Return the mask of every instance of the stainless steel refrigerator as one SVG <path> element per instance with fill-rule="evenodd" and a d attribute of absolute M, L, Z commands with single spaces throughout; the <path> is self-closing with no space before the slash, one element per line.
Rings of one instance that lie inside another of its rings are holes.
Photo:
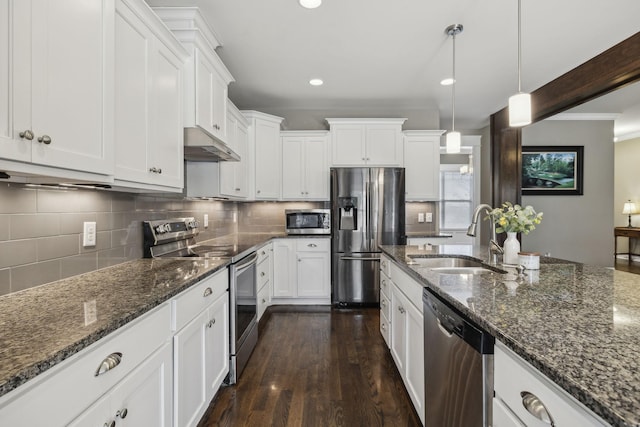
<path fill-rule="evenodd" d="M 332 302 L 336 305 L 375 305 L 379 303 L 379 266 L 380 254 L 379 245 L 405 244 L 405 177 L 404 168 L 332 168 L 331 172 L 332 264 Z"/>

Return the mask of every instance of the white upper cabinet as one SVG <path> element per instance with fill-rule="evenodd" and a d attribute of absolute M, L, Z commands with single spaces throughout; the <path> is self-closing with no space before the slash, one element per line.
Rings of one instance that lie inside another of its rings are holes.
<path fill-rule="evenodd" d="M 292 131 L 288 132 L 281 132 L 282 140 L 282 200 L 329 200 L 328 135 L 325 131 L 313 131 L 297 132 Z"/>
<path fill-rule="evenodd" d="M 331 166 L 403 166 L 402 125 L 406 119 L 348 119 L 330 118 L 326 120 L 330 124 L 331 142 Z"/>
<path fill-rule="evenodd" d="M 249 123 L 232 102 L 228 100 L 227 111 L 228 109 L 227 122 L 228 146 L 240 156 L 240 161 L 224 161 L 219 163 L 220 195 L 232 198 L 247 198 L 249 195 L 249 180 L 248 176 L 250 167 L 250 159 L 248 155 L 248 133 Z"/>
<path fill-rule="evenodd" d="M 404 156 L 405 178 L 405 197 L 407 201 L 435 200 L 439 200 L 439 179 L 440 157 L 440 142 L 443 131 L 438 130 L 434 131 L 404 131 Z"/>
<path fill-rule="evenodd" d="M 214 32 L 196 7 L 155 7 L 153 9 L 185 47 L 191 56 L 186 65 L 184 83 L 185 92 L 184 113 L 184 126 L 190 128 L 195 126 L 209 136 L 227 143 L 227 107 L 228 83 L 235 81 L 230 73 L 215 51 L 220 44 Z"/>
<path fill-rule="evenodd" d="M 249 147 L 248 154 L 250 165 L 249 177 L 251 188 L 248 196 L 257 200 L 280 200 L 281 176 L 281 168 L 282 164 L 281 151 L 280 128 L 283 118 L 255 111 L 241 111 L 249 122 Z"/>
<path fill-rule="evenodd" d="M 182 80 L 183 67 L 188 54 L 147 5 L 142 0 L 116 0 L 115 36 L 115 108 L 116 183 L 120 185 L 181 192 L 184 177 L 183 169 Z"/>
<path fill-rule="evenodd" d="M 81 2 L 70 0 L 49 1 L 45 0 L 1 0 L 0 5 L 0 34 L 0 82 L 3 86 L 0 97 L 0 137 L 4 143 L 0 156 L 5 159 L 16 160 L 24 163 L 11 165 L 0 161 L 0 167 L 20 172 L 48 174 L 55 176 L 75 176 L 61 170 L 87 171 L 100 181 L 108 181 L 109 177 L 96 175 L 112 175 L 114 170 L 113 131 L 113 76 L 110 70 L 113 58 L 113 37 L 114 7 L 113 0 L 89 0 Z M 42 169 L 39 165 L 52 166 L 57 169 Z"/>

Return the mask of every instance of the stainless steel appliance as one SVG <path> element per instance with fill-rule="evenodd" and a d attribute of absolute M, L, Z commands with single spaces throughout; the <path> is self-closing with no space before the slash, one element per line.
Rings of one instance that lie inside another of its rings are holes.
<path fill-rule="evenodd" d="M 218 245 L 198 245 L 194 239 L 199 233 L 197 221 L 192 217 L 149 221 L 143 221 L 144 249 L 144 256 L 148 258 L 180 258 L 185 257 L 215 259 L 227 259 L 230 263 L 229 311 L 230 319 L 230 370 L 226 382 L 234 385 L 243 370 L 257 342 L 258 333 L 257 322 L 257 276 L 256 271 L 257 255 L 252 246 L 233 243 L 222 243 Z"/>
<path fill-rule="evenodd" d="M 293 210 L 285 209 L 286 229 L 287 234 L 331 234 L 330 209 L 303 209 Z"/>
<path fill-rule="evenodd" d="M 427 289 L 424 289 L 423 296 L 425 362 L 425 427 L 490 427 L 492 423 L 493 369 L 494 337 L 481 329 L 468 320 L 459 312 Z"/>
<path fill-rule="evenodd" d="M 380 254 L 379 245 L 405 244 L 405 179 L 404 168 L 332 168 L 330 172 L 332 232 L 332 302 L 338 305 L 379 305 L 379 264 Z"/>

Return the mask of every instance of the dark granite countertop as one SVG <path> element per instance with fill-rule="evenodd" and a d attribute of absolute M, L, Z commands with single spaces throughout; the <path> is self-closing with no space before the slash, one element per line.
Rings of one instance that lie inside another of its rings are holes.
<path fill-rule="evenodd" d="M 450 233 L 434 232 L 413 232 L 405 234 L 407 238 L 450 238 L 454 236 Z"/>
<path fill-rule="evenodd" d="M 228 266 L 232 260 L 210 260 L 193 258 L 165 259 L 158 258 L 136 260 L 0 297 L 0 392 L 0 396 L 5 394 L 159 305 L 203 279 Z M 240 233 L 198 243 L 232 244 L 237 246 L 239 256 L 243 257 L 274 238 L 311 238 L 315 236 L 291 236 L 282 233 Z M 97 318 L 95 322 L 85 325 L 84 302 L 95 301 Z"/>
<path fill-rule="evenodd" d="M 423 247 L 414 246 L 382 246 L 383 252 L 389 256 L 405 271 L 453 305 L 607 422 L 615 426 L 640 426 L 640 276 L 607 268 L 542 257 L 540 271 L 529 271 L 525 278 L 517 278 L 514 269 L 508 269 L 509 274 L 449 275 L 439 274 L 418 265 L 412 265 L 408 255 L 428 256 L 457 255 L 483 260 L 487 260 L 487 248 L 459 245 Z"/>

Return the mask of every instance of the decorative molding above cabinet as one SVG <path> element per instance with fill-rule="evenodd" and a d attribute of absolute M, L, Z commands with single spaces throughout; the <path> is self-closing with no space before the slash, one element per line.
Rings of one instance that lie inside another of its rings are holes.
<path fill-rule="evenodd" d="M 402 124 L 408 119 L 404 118 L 379 118 L 373 119 L 329 118 L 325 120 L 330 124 L 331 144 L 331 166 L 341 167 L 354 166 L 380 166 L 399 167 L 403 166 L 403 149 Z"/>

